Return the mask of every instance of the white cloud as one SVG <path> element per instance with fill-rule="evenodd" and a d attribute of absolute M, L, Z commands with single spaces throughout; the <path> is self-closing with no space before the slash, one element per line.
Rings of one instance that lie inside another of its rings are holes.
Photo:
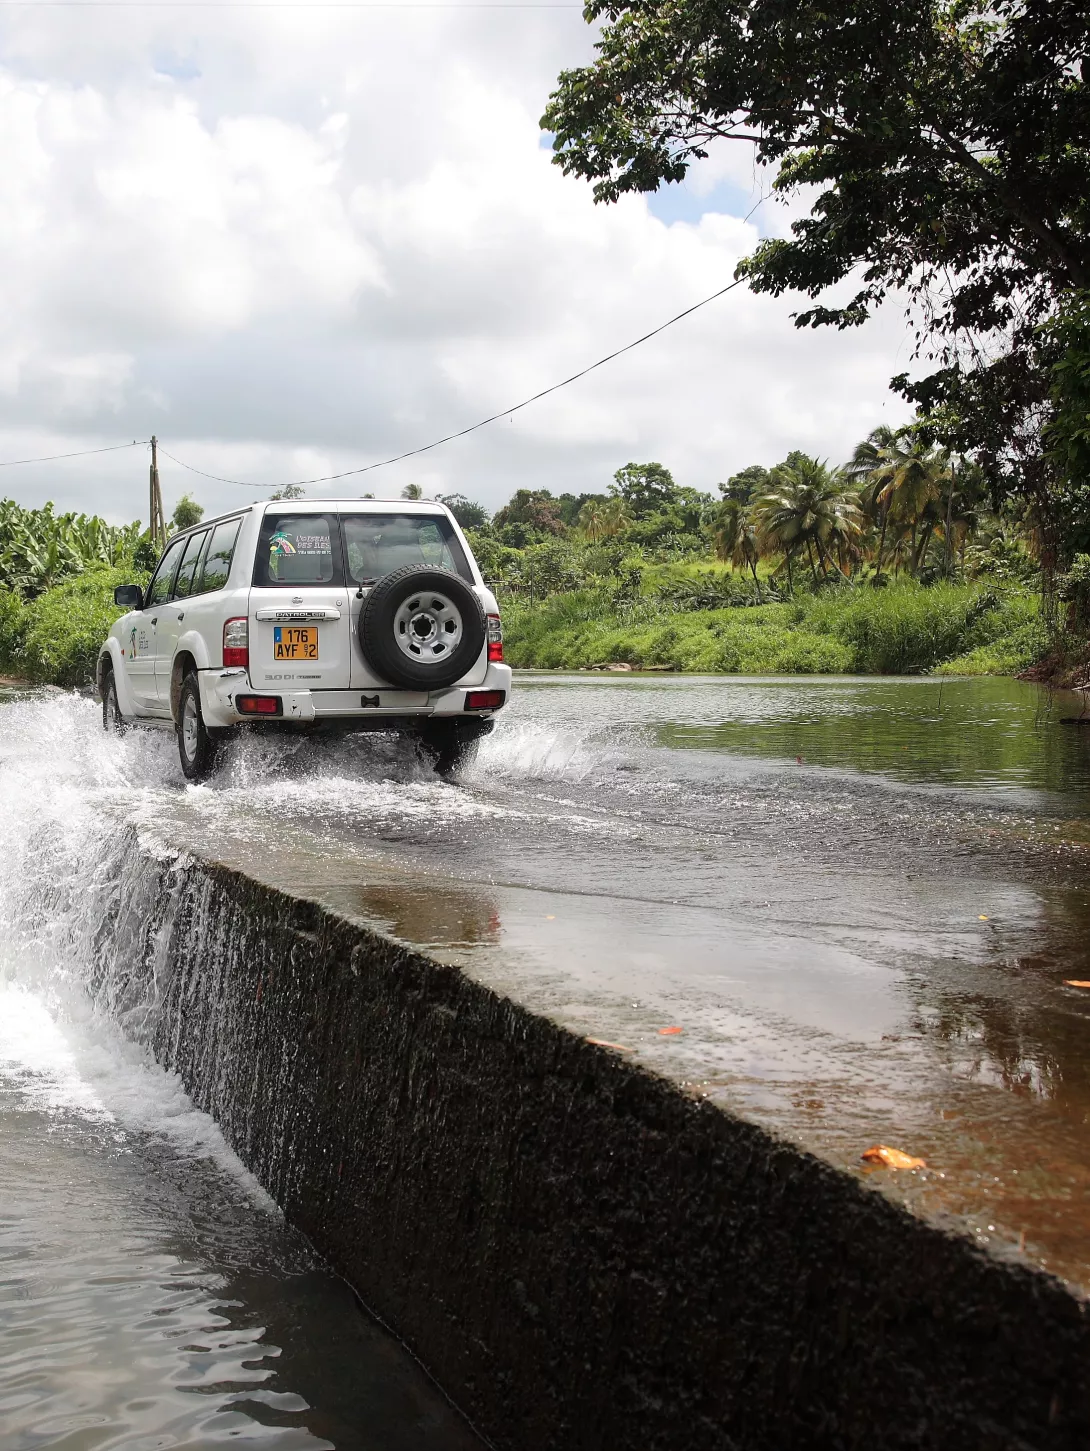
<path fill-rule="evenodd" d="M 0 307 L 0 460 L 159 434 L 171 452 L 211 472 L 273 484 L 389 456 L 466 425 L 570 374 L 723 286 L 759 236 L 784 230 L 791 214 L 766 203 L 744 221 L 766 185 L 744 147 L 718 147 L 686 183 L 690 221 L 663 222 L 641 197 L 597 208 L 586 185 L 561 175 L 542 146 L 537 121 L 559 69 L 587 59 L 591 36 L 576 12 L 311 11 L 8 11 L 0 22 Z M 628 458 L 660 458 L 683 481 L 705 487 L 751 461 L 773 462 L 794 446 L 837 459 L 874 423 L 904 415 L 885 383 L 906 362 L 901 319 L 892 311 L 859 333 L 797 333 L 789 318 L 798 301 L 757 298 L 741 288 L 568 389 L 446 448 L 340 487 L 396 494 L 409 478 L 499 504 L 519 484 L 594 489 Z M 1 473 L 0 492 L 131 516 L 144 511 L 146 459 L 139 451 Z M 189 488 L 211 509 L 240 495 L 163 462 L 168 498 Z"/>

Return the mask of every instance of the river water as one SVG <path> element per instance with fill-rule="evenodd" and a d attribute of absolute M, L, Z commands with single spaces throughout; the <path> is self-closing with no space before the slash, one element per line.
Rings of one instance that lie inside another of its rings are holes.
<path fill-rule="evenodd" d="M 237 745 L 208 787 L 185 787 L 169 736 L 104 737 L 92 702 L 60 693 L 0 703 L 0 1254 L 0 1416 L 5 1448 L 205 1446 L 242 1438 L 276 1445 L 457 1451 L 479 1444 L 410 1359 L 282 1222 L 208 1121 L 139 1046 L 149 1003 L 123 1003 L 111 1017 L 92 1003 L 99 892 L 121 833 L 135 824 L 150 851 L 208 853 L 384 926 L 547 1012 L 864 1176 L 861 1149 L 880 1141 L 927 1158 L 927 1170 L 865 1181 L 989 1245 L 1090 1287 L 1090 992 L 1065 981 L 1090 981 L 1090 725 L 1080 725 L 1084 701 L 1005 680 L 524 676 L 511 707 L 460 787 L 434 781 L 403 745 L 374 738 L 315 744 L 252 739 Z"/>

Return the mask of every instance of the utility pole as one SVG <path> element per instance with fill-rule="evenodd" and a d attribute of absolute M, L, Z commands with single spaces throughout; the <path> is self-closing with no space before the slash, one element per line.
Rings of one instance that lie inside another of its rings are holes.
<path fill-rule="evenodd" d="M 157 438 L 153 435 L 150 441 L 151 451 L 149 502 L 149 531 L 152 539 L 162 548 L 166 540 L 166 527 L 160 485 L 157 458 Z"/>

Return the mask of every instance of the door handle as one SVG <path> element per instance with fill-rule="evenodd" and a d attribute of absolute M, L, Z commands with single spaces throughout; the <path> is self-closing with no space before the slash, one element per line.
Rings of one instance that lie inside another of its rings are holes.
<path fill-rule="evenodd" d="M 179 612 L 177 618 L 180 623 L 184 618 L 184 612 Z"/>
<path fill-rule="evenodd" d="M 157 617 L 153 617 L 150 622 L 154 627 L 157 623 Z"/>

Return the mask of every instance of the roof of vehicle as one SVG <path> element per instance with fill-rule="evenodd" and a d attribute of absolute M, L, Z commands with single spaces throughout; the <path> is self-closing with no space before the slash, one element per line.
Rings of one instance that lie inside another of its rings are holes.
<path fill-rule="evenodd" d="M 438 514 L 452 517 L 447 507 L 437 501 L 425 500 L 343 498 L 320 498 L 265 500 L 243 505 L 211 518 L 203 519 L 186 529 L 176 531 L 168 537 L 168 544 L 177 539 L 254 511 L 267 512 L 270 508 L 282 513 L 298 512 L 307 514 L 325 512 L 350 513 L 367 512 Z"/>
<path fill-rule="evenodd" d="M 342 498 L 314 498 L 264 501 L 252 507 L 268 510 L 274 508 L 278 511 L 297 510 L 308 512 L 385 512 L 408 513 L 449 512 L 441 502 L 429 500 Z"/>

